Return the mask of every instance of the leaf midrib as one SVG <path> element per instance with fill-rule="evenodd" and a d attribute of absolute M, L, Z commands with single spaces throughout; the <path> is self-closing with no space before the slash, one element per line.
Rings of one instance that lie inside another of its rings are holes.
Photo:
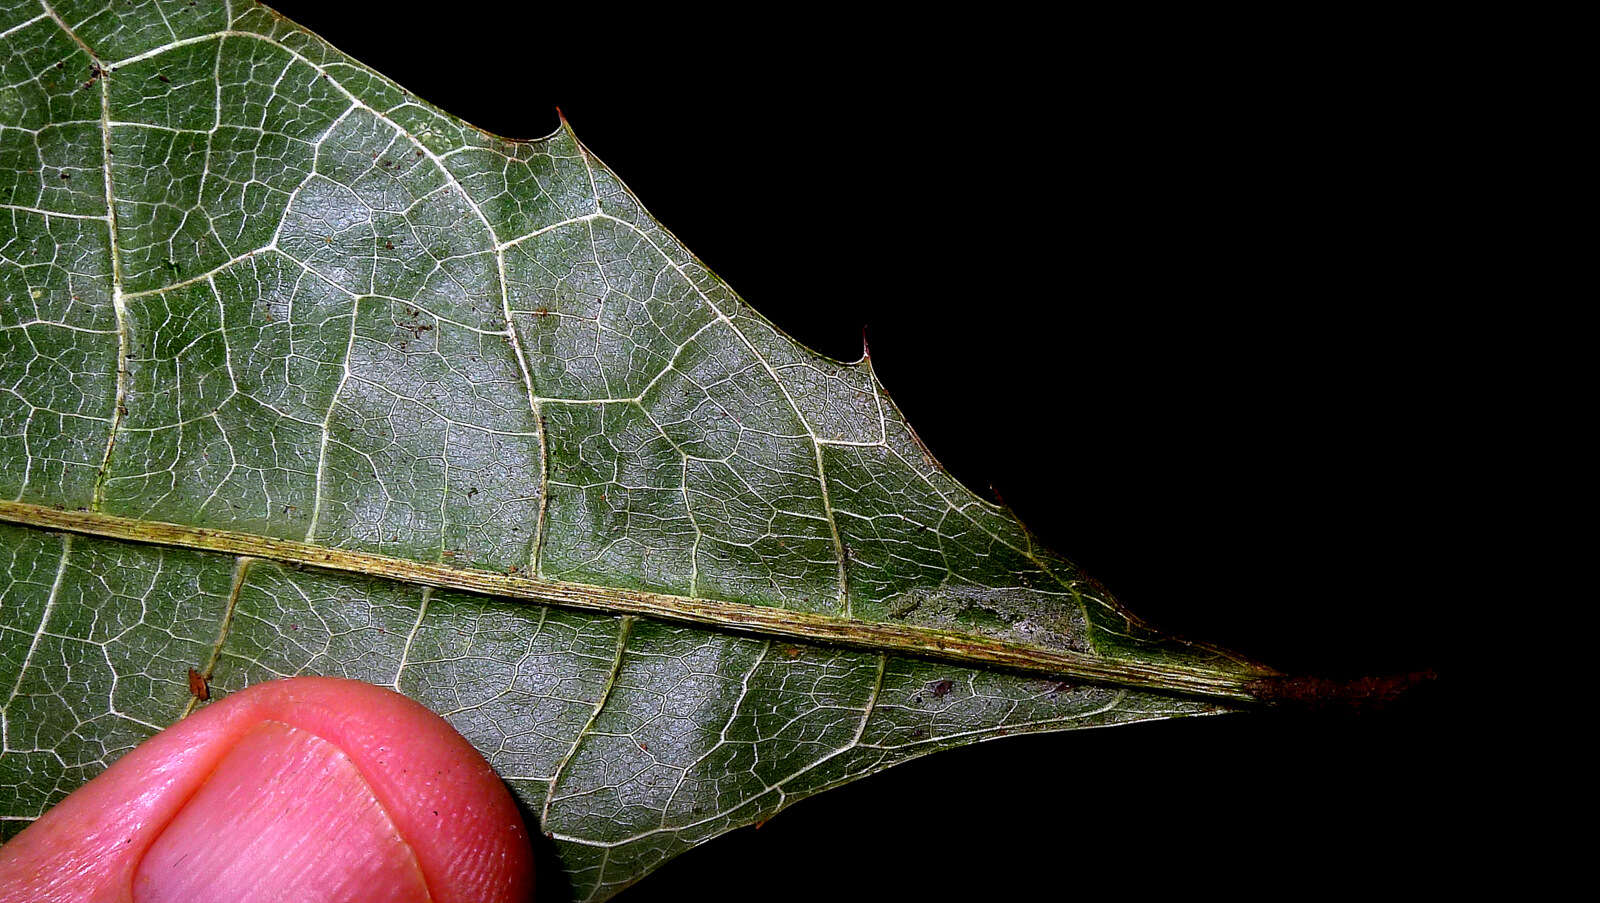
<path fill-rule="evenodd" d="M 1054 677 L 1236 701 L 1256 701 L 1249 682 L 1270 672 L 1233 672 L 1197 667 L 1109 659 L 1092 654 L 1013 643 L 981 636 L 897 623 L 871 621 L 734 602 L 599 586 L 412 560 L 242 532 L 135 519 L 91 511 L 72 511 L 17 501 L 0 501 L 0 521 L 37 529 L 274 561 L 279 563 L 528 602 L 574 610 L 636 616 L 800 642 L 837 645 Z"/>

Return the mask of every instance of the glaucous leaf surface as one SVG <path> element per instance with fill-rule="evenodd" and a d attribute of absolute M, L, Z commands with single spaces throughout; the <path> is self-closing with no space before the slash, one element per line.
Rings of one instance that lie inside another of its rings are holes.
<path fill-rule="evenodd" d="M 8 836 L 191 706 L 186 669 L 203 669 L 218 695 L 271 677 L 329 673 L 392 686 L 437 710 L 478 746 L 543 823 L 580 898 L 603 899 L 678 852 L 810 794 L 925 752 L 1011 733 L 1056 730 L 1218 711 L 1217 702 L 942 663 L 869 647 L 872 623 L 926 627 L 1117 660 L 1246 669 L 1223 654 L 1153 636 L 1062 559 L 1037 546 L 1015 518 L 956 484 L 926 453 L 863 361 L 847 365 L 814 354 L 778 332 L 681 246 L 566 128 L 535 142 L 507 142 L 449 118 L 264 7 L 245 2 L 0 2 L 0 499 L 231 531 L 462 568 L 854 619 L 869 648 L 799 642 L 296 567 L 273 561 L 0 524 L 0 836 Z"/>

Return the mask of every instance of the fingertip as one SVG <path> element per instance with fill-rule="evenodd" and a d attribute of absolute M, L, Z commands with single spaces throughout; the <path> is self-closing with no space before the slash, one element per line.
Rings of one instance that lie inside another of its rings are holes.
<path fill-rule="evenodd" d="M 345 817 L 331 837 L 367 838 L 338 855 L 358 864 L 361 850 L 382 846 L 387 829 L 408 849 L 433 901 L 522 901 L 532 898 L 533 860 L 525 825 L 508 790 L 481 755 L 439 716 L 394 691 L 349 679 L 305 677 L 259 684 L 205 707 L 137 748 L 68 798 L 0 850 L 0 900 L 134 899 L 131 889 L 142 863 L 188 862 L 192 870 L 205 860 L 204 844 L 220 839 L 233 852 L 248 840 L 228 832 L 243 831 L 254 838 L 284 816 L 251 822 L 244 807 L 250 799 L 274 807 L 272 792 L 308 800 L 325 799 Z M 318 830 L 313 806 L 300 806 L 301 827 Z M 384 859 L 400 875 L 407 857 L 395 855 Z M 367 818 L 358 789 L 382 819 Z M 269 843 L 250 855 L 266 857 L 275 848 Z"/>
<path fill-rule="evenodd" d="M 292 723 L 330 741 L 349 757 L 416 854 L 434 899 L 443 903 L 523 901 L 531 897 L 534 862 L 527 830 L 509 790 L 477 750 L 439 716 L 422 705 L 394 691 L 358 681 L 316 677 L 264 684 L 282 697 L 269 700 L 271 711 L 292 712 L 298 720 Z"/>

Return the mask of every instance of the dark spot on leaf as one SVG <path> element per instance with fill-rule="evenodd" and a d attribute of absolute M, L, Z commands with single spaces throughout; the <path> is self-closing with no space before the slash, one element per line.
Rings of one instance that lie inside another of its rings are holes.
<path fill-rule="evenodd" d="M 953 686 L 953 682 L 948 679 L 943 679 L 934 683 L 929 687 L 935 697 L 942 697 L 948 694 L 951 690 Z"/>
<path fill-rule="evenodd" d="M 889 612 L 889 618 L 897 620 L 903 619 L 922 605 L 922 600 L 915 599 L 907 603 L 897 606 Z"/>

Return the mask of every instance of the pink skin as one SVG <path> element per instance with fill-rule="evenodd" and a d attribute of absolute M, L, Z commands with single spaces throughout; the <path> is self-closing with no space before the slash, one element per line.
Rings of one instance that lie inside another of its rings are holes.
<path fill-rule="evenodd" d="M 0 849 L 0 902 L 161 903 L 168 900 L 234 900 L 240 903 L 353 900 L 449 903 L 510 903 L 532 899 L 533 862 L 528 835 L 510 794 L 481 756 L 441 718 L 404 696 L 359 681 L 308 677 L 262 683 L 203 708 L 134 749 Z"/>

